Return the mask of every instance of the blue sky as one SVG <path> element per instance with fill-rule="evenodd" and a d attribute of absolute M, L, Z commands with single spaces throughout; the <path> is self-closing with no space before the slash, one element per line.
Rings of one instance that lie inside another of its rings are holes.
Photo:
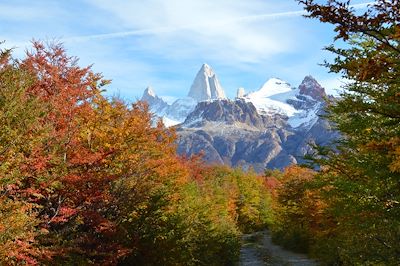
<path fill-rule="evenodd" d="M 117 95 L 131 102 L 140 98 L 146 86 L 151 85 L 158 95 L 174 98 L 187 95 L 195 75 L 204 62 L 212 66 L 227 94 L 231 99 L 235 96 L 237 88 L 243 87 L 248 91 L 257 90 L 268 78 L 277 77 L 287 81 L 297 87 L 306 75 L 312 75 L 331 92 L 340 85 L 339 76 L 328 73 L 327 69 L 317 64 L 333 57 L 321 48 L 330 44 L 333 38 L 333 27 L 301 16 L 303 8 L 293 0 L 146 0 L 72 0 L 68 1 L 42 0 L 0 0 L 0 40 L 6 40 L 5 47 L 16 47 L 15 56 L 22 56 L 31 39 L 48 41 L 55 40 L 62 41 L 69 54 L 79 57 L 82 67 L 93 63 L 93 69 L 114 81 L 107 89 L 107 95 Z M 356 7 L 362 9 L 364 4 L 372 1 L 354 0 L 353 4 L 362 4 Z"/>

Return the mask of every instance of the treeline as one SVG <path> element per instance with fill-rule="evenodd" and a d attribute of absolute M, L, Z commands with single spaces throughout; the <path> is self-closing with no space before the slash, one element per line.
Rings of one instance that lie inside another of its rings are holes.
<path fill-rule="evenodd" d="M 67 56 L 62 46 L 57 44 L 45 45 L 34 41 L 32 50 L 21 60 L 14 59 L 10 50 L 1 50 L 0 58 L 0 265 L 7 265 L 184 265 L 227 265 L 235 263 L 238 259 L 241 233 L 264 227 L 270 218 L 270 198 L 263 179 L 254 174 L 222 167 L 205 166 L 197 159 L 188 160 L 178 157 L 175 151 L 175 133 L 161 124 L 152 125 L 152 118 L 145 104 L 139 102 L 129 106 L 119 99 L 107 99 L 101 95 L 102 87 L 110 82 L 91 71 L 90 67 L 82 68 L 78 66 L 76 58 Z"/>
<path fill-rule="evenodd" d="M 273 172 L 268 175 L 280 178 L 280 184 L 276 187 L 274 195 L 274 222 L 271 228 L 276 241 L 295 250 L 308 252 L 319 259 L 323 265 L 399 265 L 400 261 L 400 3 L 396 0 L 389 1 L 379 0 L 369 4 L 366 12 L 356 11 L 351 5 L 351 1 L 329 1 L 325 4 L 318 4 L 314 0 L 298 1 L 305 5 L 310 17 L 317 18 L 323 22 L 333 24 L 337 33 L 336 39 L 343 41 L 337 47 L 333 45 L 326 48 L 336 56 L 334 63 L 325 63 L 331 72 L 340 73 L 348 80 L 339 98 L 329 104 L 327 117 L 344 137 L 336 143 L 334 147 L 319 147 L 318 152 L 311 157 L 311 162 L 319 168 L 318 172 L 296 167 L 288 169 L 282 173 Z"/>

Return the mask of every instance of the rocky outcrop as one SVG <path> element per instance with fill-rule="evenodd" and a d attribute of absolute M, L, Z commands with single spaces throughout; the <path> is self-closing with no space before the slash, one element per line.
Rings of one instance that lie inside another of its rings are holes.
<path fill-rule="evenodd" d="M 181 127 L 189 128 L 190 127 L 203 127 L 206 123 L 213 122 L 217 122 L 221 124 L 232 125 L 237 124 L 235 125 L 241 124 L 246 127 L 251 127 L 262 130 L 268 123 L 272 123 L 270 118 L 259 114 L 253 104 L 245 102 L 244 100 L 238 99 L 234 101 L 228 100 L 224 100 L 208 102 L 202 102 L 198 103 L 194 111 L 190 113 Z"/>
<path fill-rule="evenodd" d="M 307 75 L 299 86 L 300 94 L 309 96 L 313 98 L 315 100 L 320 101 L 324 99 L 327 96 L 324 89 L 313 77 L 309 75 L 308 77 Z"/>

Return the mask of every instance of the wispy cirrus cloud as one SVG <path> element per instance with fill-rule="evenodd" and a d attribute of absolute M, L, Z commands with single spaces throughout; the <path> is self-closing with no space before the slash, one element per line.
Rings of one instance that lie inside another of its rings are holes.
<path fill-rule="evenodd" d="M 155 0 L 143 2 L 105 1 L 89 1 L 98 8 L 105 10 L 121 21 L 121 26 L 130 30 L 72 38 L 71 41 L 85 41 L 89 39 L 104 39 L 125 38 L 129 41 L 129 37 L 140 37 L 139 42 L 132 42 L 132 45 L 164 55 L 176 58 L 186 58 L 192 54 L 207 53 L 222 61 L 230 58 L 245 62 L 255 62 L 272 54 L 286 51 L 292 46 L 290 38 L 282 31 L 283 27 L 276 25 L 284 23 L 275 21 L 274 18 L 292 17 L 301 15 L 303 11 L 296 11 L 274 12 L 279 10 L 279 6 L 267 1 L 251 0 L 244 2 L 235 2 L 224 0 L 210 1 L 212 0 L 194 1 L 172 0 L 167 1 Z M 258 21 L 270 22 L 266 25 L 256 25 Z M 279 34 L 279 38 L 271 38 Z"/>
<path fill-rule="evenodd" d="M 296 11 L 292 11 L 271 13 L 254 15 L 250 15 L 234 18 L 230 18 L 223 21 L 219 20 L 213 21 L 208 21 L 204 22 L 185 25 L 177 26 L 161 26 L 152 28 L 131 30 L 118 32 L 91 35 L 70 37 L 64 39 L 65 41 L 78 42 L 82 42 L 90 40 L 98 40 L 105 39 L 122 38 L 130 36 L 136 36 L 151 35 L 162 34 L 193 29 L 206 26 L 215 27 L 232 24 L 239 23 L 246 23 L 251 22 L 285 18 L 302 16 L 308 13 L 304 10 L 298 10 Z M 362 9 L 377 2 L 375 1 L 371 2 L 349 5 L 355 9 Z"/>
<path fill-rule="evenodd" d="M 207 21 L 205 22 L 186 25 L 170 27 L 167 26 L 144 29 L 132 30 L 117 32 L 91 35 L 70 37 L 64 39 L 65 41 L 78 42 L 83 42 L 91 40 L 111 39 L 116 38 L 122 38 L 132 36 L 154 35 L 161 34 L 170 33 L 178 31 L 190 30 L 194 30 L 198 28 L 209 27 L 216 27 L 238 23 L 242 22 L 245 23 L 262 20 L 273 19 L 277 19 L 287 17 L 294 17 L 301 16 L 307 13 L 304 11 L 291 11 L 289 12 L 283 12 L 268 14 L 254 15 L 246 16 L 235 18 L 228 19 L 224 21 Z"/>
<path fill-rule="evenodd" d="M 130 29 L 115 32 L 71 37 L 64 40 L 68 42 L 85 42 L 93 40 L 116 39 L 125 38 L 129 44 L 129 38 L 139 37 L 139 41 L 133 40 L 130 45 L 171 58 L 181 59 L 190 57 L 194 54 L 206 53 L 218 61 L 230 64 L 235 63 L 256 63 L 267 59 L 277 54 L 291 52 L 299 48 L 299 40 L 304 38 L 308 31 L 303 22 L 296 27 L 292 19 L 300 19 L 306 12 L 284 1 L 276 4 L 271 1 L 249 0 L 245 2 L 222 0 L 185 1 L 181 0 L 152 0 L 144 2 L 117 0 L 113 1 L 101 0 L 88 0 L 88 2 L 100 9 L 104 10 L 120 21 L 121 27 Z M 352 4 L 353 9 L 361 9 L 374 3 L 373 1 Z"/>
<path fill-rule="evenodd" d="M 95 70 L 103 72 L 107 78 L 113 79 L 112 91 L 131 97 L 140 96 L 144 87 L 150 84 L 162 95 L 168 95 L 168 90 L 173 90 L 173 96 L 185 95 L 195 73 L 203 62 L 211 64 L 218 73 L 223 84 L 227 84 L 228 94 L 233 95 L 237 87 L 242 86 L 253 90 L 270 76 L 279 76 L 286 79 L 293 84 L 297 84 L 304 73 L 311 74 L 323 72 L 316 65 L 322 61 L 320 49 L 332 41 L 333 34 L 330 28 L 315 21 L 302 18 L 304 11 L 292 0 L 275 1 L 271 0 L 250 0 L 242 1 L 220 0 L 155 0 L 137 1 L 115 0 L 72 0 L 67 2 L 47 0 L 16 0 L 9 3 L 0 3 L 0 22 L 3 26 L 1 39 L 7 40 L 7 45 L 20 47 L 19 52 L 27 46 L 32 38 L 44 40 L 53 39 L 63 42 L 70 54 L 80 57 L 83 65 L 94 63 Z M 354 0 L 353 8 L 361 9 L 375 2 L 358 0 Z"/>

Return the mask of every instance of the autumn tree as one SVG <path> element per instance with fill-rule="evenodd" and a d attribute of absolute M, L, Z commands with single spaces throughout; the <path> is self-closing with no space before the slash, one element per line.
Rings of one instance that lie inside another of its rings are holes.
<path fill-rule="evenodd" d="M 41 221 L 40 227 L 49 233 L 40 239 L 40 243 L 52 252 L 52 261 L 62 264 L 75 263 L 86 264 L 94 263 L 113 264 L 124 261 L 126 257 L 132 257 L 137 262 L 142 255 L 149 260 L 155 253 L 160 258 L 167 258 L 162 249 L 168 250 L 166 231 L 173 230 L 172 223 L 166 220 L 178 192 L 176 188 L 179 182 L 185 182 L 185 170 L 181 167 L 175 152 L 174 133 L 160 124 L 154 127 L 152 123 L 152 117 L 145 104 L 139 103 L 129 106 L 117 99 L 108 100 L 100 94 L 100 88 L 108 82 L 99 75 L 92 72 L 89 67 L 83 68 L 78 66 L 76 58 L 67 56 L 62 46 L 56 44 L 47 46 L 35 41 L 33 49 L 21 63 L 20 67 L 33 75 L 35 79 L 27 94 L 33 95 L 47 104 L 47 115 L 38 122 L 51 128 L 44 144 L 37 147 L 32 159 L 41 167 L 30 172 L 32 182 L 25 185 L 34 190 L 39 197 L 36 202 L 41 206 L 38 214 Z M 176 243 L 169 241 L 171 247 Z"/>
<path fill-rule="evenodd" d="M 23 247 L 14 253 L 10 251 L 4 253 L 5 259 L 19 263 L 32 263 L 36 261 L 56 260 L 60 263 L 79 258 L 81 264 L 97 261 L 116 263 L 120 254 L 109 253 L 116 248 L 115 241 L 106 237 L 115 232 L 112 221 L 108 220 L 103 210 L 109 208 L 111 183 L 118 176 L 111 170 L 118 171 L 116 167 L 110 169 L 107 159 L 112 161 L 115 148 L 104 143 L 99 147 L 91 144 L 88 119 L 94 118 L 97 102 L 104 99 L 100 94 L 100 87 L 108 82 L 101 80 L 101 75 L 91 72 L 90 67 L 84 68 L 79 67 L 75 58 L 67 56 L 62 46 L 57 44 L 46 46 L 39 42 L 34 42 L 32 51 L 27 52 L 27 57 L 19 61 L 7 58 L 9 52 L 2 57 L 1 88 L 1 117 L 3 124 L 1 131 L 1 185 L 4 192 L 2 200 L 2 221 L 10 223 L 2 229 L 9 227 L 2 235 L 6 245 L 9 242 Z M 41 247 L 37 252 L 30 251 L 35 244 Z M 18 231 L 17 225 L 24 226 L 25 232 Z M 19 240 L 17 232 L 25 237 L 26 241 Z M 128 108 L 124 107 L 125 112 L 128 113 Z M 104 106 L 103 112 L 108 113 Z M 11 209 L 13 213 L 7 214 Z"/>
<path fill-rule="evenodd" d="M 43 103 L 35 97 L 27 95 L 27 91 L 34 82 L 34 77 L 26 71 L 20 69 L 17 63 L 11 57 L 11 50 L 1 50 L 0 56 L 0 174 L 0 262 L 10 265 L 24 262 L 30 264 L 35 264 L 38 258 L 43 256 L 43 249 L 39 247 L 36 239 L 41 233 L 37 226 L 41 221 L 36 217 L 37 205 L 29 200 L 29 196 L 33 192 L 24 186 L 27 178 L 24 174 L 27 160 L 32 148 L 42 141 L 47 131 L 46 127 L 41 126 L 38 122 L 46 113 Z"/>
<path fill-rule="evenodd" d="M 330 188 L 325 195 L 330 202 L 330 213 L 336 217 L 338 226 L 336 232 L 337 246 L 333 248 L 330 263 L 396 265 L 400 259 L 400 196 L 399 180 L 400 176 L 399 158 L 400 142 L 400 67 L 400 2 L 396 0 L 385 1 L 379 0 L 368 5 L 364 12 L 354 10 L 351 1 L 328 1 L 325 5 L 313 0 L 298 1 L 304 5 L 309 17 L 318 19 L 322 22 L 333 24 L 337 34 L 335 40 L 340 40 L 344 45 L 331 45 L 326 49 L 336 55 L 334 62 L 327 62 L 326 65 L 332 72 L 339 73 L 349 81 L 343 88 L 340 98 L 330 104 L 328 118 L 335 123 L 337 129 L 342 133 L 343 139 L 338 143 L 335 151 L 326 148 L 320 149 L 322 157 L 313 161 L 323 166 L 319 179 L 320 185 Z"/>
<path fill-rule="evenodd" d="M 256 230 L 264 229 L 270 220 L 271 211 L 269 194 L 263 178 L 250 171 L 246 172 L 240 169 L 234 169 L 224 166 L 207 166 L 196 161 L 192 162 L 185 162 L 189 167 L 191 181 L 185 187 L 183 200 L 178 208 L 178 214 L 183 218 L 185 230 L 183 241 L 194 265 L 200 264 L 209 265 L 215 265 L 234 264 L 239 255 L 240 241 L 239 237 L 242 232 L 250 232 Z"/>
<path fill-rule="evenodd" d="M 289 249 L 305 253 L 310 252 L 310 248 L 316 241 L 318 234 L 327 234 L 328 232 L 322 230 L 324 225 L 328 223 L 327 218 L 324 211 L 327 205 L 322 199 L 320 191 L 314 189 L 312 183 L 316 174 L 313 170 L 297 166 L 292 166 L 285 169 L 282 174 L 279 174 L 278 184 L 275 186 L 273 196 L 273 217 L 271 229 L 273 240 Z"/>

